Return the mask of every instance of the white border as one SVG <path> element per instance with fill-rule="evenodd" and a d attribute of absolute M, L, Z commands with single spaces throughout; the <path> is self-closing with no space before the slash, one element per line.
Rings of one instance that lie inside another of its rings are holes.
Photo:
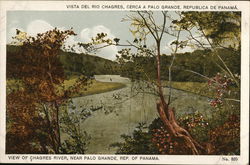
<path fill-rule="evenodd" d="M 128 156 L 130 160 L 126 161 L 93 161 L 89 160 L 79 161 L 60 161 L 52 160 L 32 161 L 32 163 L 98 163 L 133 164 L 248 164 L 249 160 L 248 156 L 249 152 L 249 18 L 249 1 L 205 1 L 201 2 L 195 1 L 148 1 L 0 1 L 0 53 L 1 57 L 0 62 L 0 90 L 1 88 L 0 97 L 0 107 L 1 111 L 0 116 L 0 163 L 26 163 L 31 162 L 30 158 L 36 155 L 16 155 L 22 158 L 28 157 L 27 160 L 20 159 L 18 160 L 9 160 L 7 155 L 5 153 L 5 141 L 6 103 L 6 52 L 6 15 L 7 11 L 22 10 L 30 10 L 49 11 L 47 10 L 56 11 L 70 11 L 74 10 L 75 11 L 84 10 L 84 9 L 67 9 L 65 4 L 76 4 L 81 5 L 85 4 L 90 5 L 101 5 L 105 4 L 110 5 L 119 4 L 126 5 L 131 4 L 138 5 L 140 4 L 147 5 L 216 5 L 214 6 L 225 5 L 236 5 L 238 9 L 242 12 L 242 36 L 241 75 L 241 148 L 240 146 L 241 155 L 237 156 L 238 160 L 234 162 L 230 159 L 236 156 L 198 156 L 186 155 L 182 156 L 158 155 L 159 161 L 155 161 L 131 160 L 136 157 L 140 157 L 140 155 L 123 155 L 124 156 Z M 98 11 L 105 9 L 85 9 L 85 10 L 93 10 Z M 212 11 L 211 10 L 197 10 L 195 11 Z M 122 155 L 116 155 L 119 159 Z M 117 10 L 115 9 L 106 9 L 104 10 Z M 60 155 L 69 157 L 71 155 Z M 51 155 L 49 156 L 53 157 L 56 155 Z M 153 9 L 156 10 L 163 10 L 161 9 Z M 230 161 L 225 161 L 226 158 Z M 228 11 L 227 9 L 222 11 Z M 215 11 L 219 10 L 212 10 Z"/>

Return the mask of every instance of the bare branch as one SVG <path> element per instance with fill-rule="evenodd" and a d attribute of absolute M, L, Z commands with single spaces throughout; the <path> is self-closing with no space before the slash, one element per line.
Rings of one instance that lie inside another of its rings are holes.
<path fill-rule="evenodd" d="M 160 39 L 161 40 L 163 36 L 164 30 L 165 32 L 166 19 L 166 13 L 164 12 L 162 12 L 164 18 L 162 19 L 164 19 L 163 22 L 163 27 L 161 28 L 163 28 L 161 32 L 159 40 Z"/>
<path fill-rule="evenodd" d="M 205 49 L 204 44 L 203 44 L 192 35 L 191 31 L 187 29 L 187 30 L 189 33 L 191 38 L 197 42 L 203 49 Z"/>
<path fill-rule="evenodd" d="M 158 30 L 158 28 L 152 15 L 151 14 L 147 12 L 149 19 L 154 26 L 154 31 L 156 34 L 156 36 L 159 40 L 159 36 L 157 32 Z"/>
<path fill-rule="evenodd" d="M 176 42 L 177 40 L 175 48 L 173 55 L 173 57 L 171 63 L 169 67 L 169 91 L 168 104 L 170 104 L 171 100 L 172 88 L 171 84 L 172 86 L 171 81 L 172 83 L 172 77 L 171 73 L 173 64 L 175 59 L 178 48 L 179 42 L 178 44 L 179 40 L 181 29 L 178 31 Z"/>
<path fill-rule="evenodd" d="M 148 24 L 145 18 L 141 13 L 142 12 L 138 11 L 137 12 L 143 20 L 146 27 L 147 27 L 151 34 L 154 38 L 157 42 L 158 40 L 158 39 L 156 35 L 154 33 L 151 28 Z"/>

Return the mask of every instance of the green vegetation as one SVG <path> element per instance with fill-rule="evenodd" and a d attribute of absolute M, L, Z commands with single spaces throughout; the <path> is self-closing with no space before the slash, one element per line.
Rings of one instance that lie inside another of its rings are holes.
<path fill-rule="evenodd" d="M 220 117 L 224 117 L 224 120 L 218 122 L 218 118 L 206 118 L 200 113 L 197 110 L 194 114 L 184 115 L 177 119 L 179 124 L 188 131 L 193 137 L 204 145 L 209 149 L 212 154 L 217 155 L 239 155 L 240 153 L 239 149 L 240 143 L 240 123 L 239 118 L 235 115 L 231 115 L 227 116 L 223 115 L 219 115 Z M 180 155 L 188 153 L 188 148 L 182 144 L 184 143 L 177 138 L 171 138 L 169 132 L 165 129 L 163 124 L 160 118 L 157 118 L 148 126 L 140 122 L 131 135 L 121 135 L 123 142 L 114 143 L 110 146 L 117 148 L 116 154 L 157 154 Z M 213 148 L 212 146 L 216 145 L 218 148 Z M 207 143 L 208 140 L 211 143 Z M 206 153 L 200 153 L 203 154 L 208 154 Z"/>
<path fill-rule="evenodd" d="M 76 75 L 82 75 L 89 76 L 105 74 L 120 74 L 117 72 L 118 68 L 118 64 L 115 62 L 96 56 L 94 56 L 86 54 L 81 54 L 69 52 L 60 51 L 60 61 L 62 64 L 65 72 L 67 76 Z"/>
<path fill-rule="evenodd" d="M 120 142 L 111 144 L 111 147 L 116 147 L 117 149 L 116 155 L 117 154 L 148 154 L 146 155 L 155 154 L 159 154 L 159 152 L 156 146 L 152 142 L 152 134 L 147 131 L 148 128 L 143 123 L 139 123 L 132 135 L 133 136 L 123 134 L 121 137 L 124 141 L 125 142 Z"/>
<path fill-rule="evenodd" d="M 214 94 L 211 90 L 208 85 L 208 83 L 204 82 L 174 82 L 176 81 L 172 82 L 171 83 L 172 88 L 173 88 L 189 92 L 197 94 L 203 96 L 209 97 L 213 97 L 214 95 Z M 163 81 L 163 85 L 165 86 L 168 86 L 169 81 Z"/>
<path fill-rule="evenodd" d="M 101 93 L 118 89 L 125 87 L 126 85 L 121 83 L 113 82 L 102 82 L 92 79 L 94 80 L 87 80 L 89 81 L 89 85 L 87 87 L 80 89 L 77 93 L 73 93 L 71 96 L 72 98 L 75 97 L 84 96 L 88 95 Z M 15 90 L 21 90 L 23 89 L 21 81 L 10 79 L 11 80 L 7 80 L 7 84 L 6 89 L 7 87 L 7 94 L 14 91 Z M 77 76 L 74 76 L 64 81 L 63 86 L 65 86 L 65 90 L 67 90 L 67 89 L 75 84 L 78 78 Z M 62 88 L 59 89 L 62 90 Z M 63 91 L 58 91 L 61 92 Z"/>
<path fill-rule="evenodd" d="M 101 93 L 118 89 L 125 87 L 125 84 L 113 82 L 102 82 L 92 79 L 94 80 L 87 80 L 89 81 L 89 85 L 85 88 L 81 89 L 76 93 L 75 93 L 70 97 L 76 97 L 89 95 L 94 94 Z M 68 80 L 65 80 L 64 83 L 66 89 L 73 85 L 74 85 L 78 78 L 79 77 L 74 77 Z"/>
<path fill-rule="evenodd" d="M 207 79 L 202 76 L 206 76 L 207 78 L 215 76 L 221 69 L 220 65 L 222 65 L 220 60 L 216 54 L 218 53 L 230 70 L 234 73 L 240 75 L 240 57 L 239 52 L 221 48 L 216 51 L 212 51 L 208 49 L 204 50 L 196 50 L 192 52 L 181 53 L 177 53 L 176 56 L 175 61 L 173 65 L 172 72 L 172 81 L 183 82 L 207 82 Z M 121 75 L 135 79 L 144 79 L 146 80 L 151 79 L 156 79 L 156 75 L 157 71 L 156 67 L 151 67 L 156 65 L 156 61 L 155 57 L 148 57 L 140 56 L 140 54 L 134 54 L 128 55 L 121 52 L 121 58 L 129 59 L 129 62 L 122 63 L 121 70 Z M 161 55 L 161 69 L 162 77 L 161 75 L 162 80 L 168 80 L 169 72 L 168 68 L 170 64 L 173 57 L 172 55 Z M 119 60 L 122 61 L 122 59 Z"/>
<path fill-rule="evenodd" d="M 89 76 L 90 77 L 94 75 L 107 74 L 119 74 L 118 69 L 119 71 L 119 65 L 115 62 L 96 56 L 85 54 L 71 53 L 73 52 L 66 52 L 62 50 L 60 50 L 58 56 L 60 61 L 63 66 L 65 75 L 68 77 L 76 75 L 78 76 L 81 75 Z M 10 56 L 13 54 L 16 54 L 20 52 L 20 46 L 8 45 L 7 46 L 7 54 Z M 11 57 L 9 57 L 9 60 L 12 60 Z"/>

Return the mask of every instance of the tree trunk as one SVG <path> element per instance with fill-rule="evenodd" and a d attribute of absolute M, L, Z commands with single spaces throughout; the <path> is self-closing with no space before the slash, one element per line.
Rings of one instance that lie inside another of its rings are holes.
<path fill-rule="evenodd" d="M 55 101 L 53 108 L 52 106 L 52 111 L 53 115 L 52 113 L 53 118 L 52 120 L 53 126 L 52 124 L 53 135 L 54 135 L 53 139 L 55 146 L 55 152 L 58 153 L 59 153 L 59 149 L 61 145 L 61 137 L 60 132 L 59 117 L 59 107 L 57 103 Z"/>
<path fill-rule="evenodd" d="M 53 113 L 53 108 L 52 111 L 50 114 L 49 109 L 46 105 L 47 104 L 43 104 L 43 108 L 45 115 L 47 123 L 47 125 L 46 125 L 48 128 L 49 138 L 51 142 L 51 144 L 55 153 L 59 153 L 59 150 L 57 137 L 56 132 L 54 128 L 55 128 L 55 124 L 54 119 L 55 121 L 55 115 Z M 52 108 L 54 107 L 50 107 Z"/>
<path fill-rule="evenodd" d="M 58 138 L 59 146 L 61 146 L 61 138 L 60 129 L 59 116 L 59 107 L 57 102 L 56 105 L 56 111 L 57 121 L 56 119 L 57 130 Z"/>
<path fill-rule="evenodd" d="M 175 117 L 174 110 L 168 106 L 164 100 L 161 100 L 157 102 L 157 109 L 160 116 L 160 118 L 164 124 L 165 127 L 168 132 L 172 138 L 178 138 L 183 140 L 184 144 L 189 148 L 192 153 L 192 154 L 196 155 L 200 154 L 199 150 L 204 151 L 205 151 L 205 148 L 195 141 L 188 132 L 188 131 L 183 128 L 180 126 L 178 124 Z"/>
<path fill-rule="evenodd" d="M 206 149 L 193 139 L 187 130 L 186 130 L 180 126 L 178 124 L 175 117 L 174 110 L 168 106 L 169 104 L 170 103 L 167 104 L 164 98 L 162 85 L 161 84 L 161 66 L 160 61 L 161 63 L 160 45 L 160 41 L 157 41 L 157 83 L 160 100 L 157 103 L 157 108 L 160 118 L 164 124 L 164 125 L 166 129 L 169 133 L 172 138 L 178 138 L 183 139 L 184 144 L 189 148 L 192 153 L 192 154 L 196 155 L 200 154 L 199 149 L 203 151 L 207 150 Z"/>

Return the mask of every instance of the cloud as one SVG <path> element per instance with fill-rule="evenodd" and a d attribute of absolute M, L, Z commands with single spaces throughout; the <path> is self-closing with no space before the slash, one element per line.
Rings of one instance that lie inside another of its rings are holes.
<path fill-rule="evenodd" d="M 97 35 L 97 33 L 105 33 L 107 34 L 107 38 L 115 38 L 115 37 L 108 28 L 102 25 L 98 25 L 91 28 L 86 28 L 81 31 L 80 34 L 81 41 L 85 43 L 91 42 L 91 39 Z M 116 59 L 116 55 L 118 50 L 116 46 L 110 46 L 102 49 L 96 53 L 97 56 L 111 60 L 115 60 Z"/>
<path fill-rule="evenodd" d="M 88 28 L 86 28 L 82 30 L 80 34 L 81 40 L 84 42 L 91 42 L 91 37 L 95 36 L 93 35 L 95 34 L 92 34 L 91 30 Z"/>
<path fill-rule="evenodd" d="M 36 36 L 37 33 L 43 33 L 50 30 L 54 29 L 54 27 L 47 22 L 43 20 L 36 20 L 31 22 L 30 22 L 27 27 L 27 34 L 31 36 Z"/>
<path fill-rule="evenodd" d="M 69 36 L 65 41 L 64 45 L 67 47 L 75 45 L 77 42 L 75 41 L 75 37 L 73 36 Z"/>
<path fill-rule="evenodd" d="M 36 20 L 32 21 L 28 24 L 26 29 L 25 29 L 18 27 L 19 22 L 18 20 L 14 20 L 10 22 L 10 29 L 8 33 L 7 41 L 8 43 L 12 42 L 12 37 L 16 36 L 16 29 L 19 29 L 20 31 L 27 32 L 28 36 L 35 36 L 38 34 L 36 33 L 41 33 L 45 32 L 49 30 L 52 30 L 54 27 L 47 22 L 43 20 Z"/>
<path fill-rule="evenodd" d="M 43 20 L 34 20 L 28 24 L 26 29 L 16 28 L 16 26 L 14 26 L 15 22 L 9 31 L 8 37 L 8 41 L 11 41 L 11 39 L 16 33 L 16 29 L 18 29 L 22 31 L 27 32 L 27 35 L 31 36 L 35 36 L 39 33 L 43 33 L 50 30 L 56 28 L 49 23 Z M 87 28 L 83 29 L 80 33 L 80 42 L 85 42 L 83 43 L 91 42 L 92 37 L 94 37 L 99 33 L 105 33 L 107 34 L 107 38 L 115 38 L 115 37 L 108 28 L 102 25 L 98 25 L 91 28 Z M 118 50 L 116 46 L 110 46 L 102 49 L 96 53 L 96 57 L 97 56 L 111 60 L 115 60 Z M 70 36 L 65 42 L 65 46 L 67 47 L 69 46 L 76 45 L 78 42 L 75 36 Z M 83 49 L 76 46 L 75 49 L 76 53 L 81 53 L 85 51 Z M 63 30 L 67 29 L 64 27 L 58 27 L 58 29 Z"/>
<path fill-rule="evenodd" d="M 90 42 L 92 37 L 94 37 L 98 34 L 96 33 L 106 33 L 107 35 L 107 37 L 112 38 L 114 38 L 115 37 L 108 28 L 102 25 L 96 25 L 98 26 L 94 26 L 93 28 L 87 28 L 83 29 L 80 33 L 80 36 L 83 42 Z"/>
<path fill-rule="evenodd" d="M 72 52 L 79 53 L 86 53 L 86 50 L 83 48 L 78 46 L 79 41 L 77 41 L 75 36 L 69 36 L 65 41 L 64 45 L 67 49 L 68 47 L 70 52 L 71 50 L 69 49 L 73 46 L 74 51 Z"/>
<path fill-rule="evenodd" d="M 26 31 L 29 36 L 35 36 L 39 33 L 43 33 L 50 30 L 54 30 L 52 29 L 56 28 L 47 22 L 43 20 L 35 20 L 31 22 L 30 22 L 27 27 Z M 69 36 L 65 42 L 65 44 L 64 44 L 66 47 L 71 46 L 77 43 L 77 41 L 75 41 L 75 37 L 73 36 Z M 63 31 L 67 29 L 64 27 L 57 27 L 58 29 Z M 80 53 L 79 51 L 76 53 Z"/>
<path fill-rule="evenodd" d="M 104 48 L 96 54 L 97 56 L 111 60 L 115 60 L 116 59 L 116 55 L 118 51 L 116 46 L 112 46 Z"/>

